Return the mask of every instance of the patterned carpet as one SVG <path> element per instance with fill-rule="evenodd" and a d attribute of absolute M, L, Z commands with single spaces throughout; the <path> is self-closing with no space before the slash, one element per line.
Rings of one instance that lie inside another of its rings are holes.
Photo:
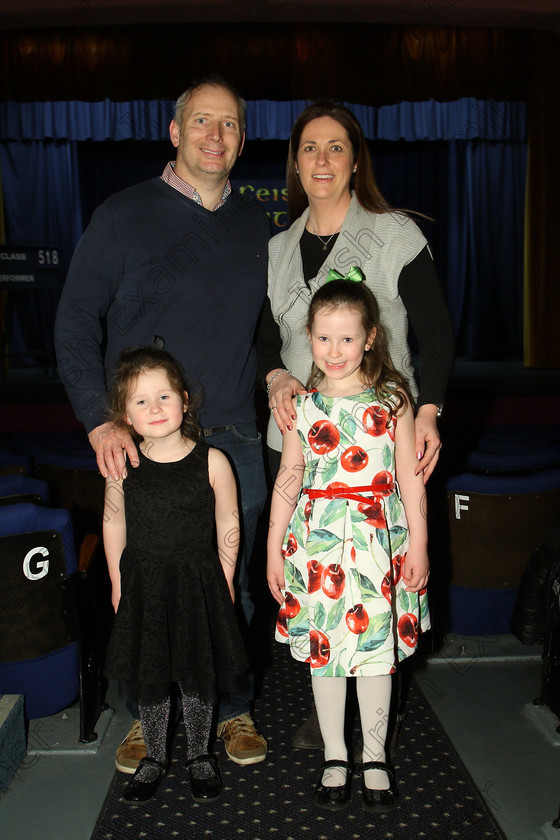
<path fill-rule="evenodd" d="M 268 840 L 277 836 L 281 840 L 374 840 L 503 840 L 503 836 L 418 686 L 412 683 L 393 758 L 400 803 L 393 813 L 373 817 L 361 807 L 360 777 L 353 779 L 352 799 L 346 811 L 333 814 L 318 809 L 310 799 L 322 757 L 319 751 L 294 750 L 291 746 L 292 736 L 310 708 L 310 688 L 308 670 L 292 660 L 286 647 L 274 644 L 272 650 L 272 665 L 266 672 L 256 712 L 258 722 L 269 743 L 267 762 L 241 767 L 228 760 L 220 740 L 214 745 L 224 787 L 223 797 L 208 805 L 193 803 L 182 757 L 184 753 L 184 727 L 180 723 L 173 745 L 171 767 L 155 798 L 146 804 L 131 805 L 122 799 L 121 793 L 128 776 L 116 773 L 91 840 L 171 840 L 177 838 L 224 840 Z M 358 735 L 357 727 L 353 734 L 354 744 Z"/>

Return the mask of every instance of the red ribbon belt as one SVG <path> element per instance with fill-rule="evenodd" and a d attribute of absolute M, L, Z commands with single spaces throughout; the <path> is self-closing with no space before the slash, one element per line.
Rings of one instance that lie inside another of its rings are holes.
<path fill-rule="evenodd" d="M 395 486 L 394 482 L 380 484 L 349 487 L 329 487 L 325 489 L 321 489 L 303 488 L 302 492 L 308 495 L 310 499 L 324 498 L 333 499 L 341 498 L 354 500 L 362 502 L 371 500 L 377 496 L 384 496 L 395 490 Z M 368 495 L 359 495 L 367 492 Z"/>

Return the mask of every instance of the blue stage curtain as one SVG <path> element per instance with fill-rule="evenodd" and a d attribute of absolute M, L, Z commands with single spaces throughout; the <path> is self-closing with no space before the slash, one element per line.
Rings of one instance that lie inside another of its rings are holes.
<path fill-rule="evenodd" d="M 525 144 L 472 141 L 468 144 L 455 141 L 449 144 L 450 164 L 447 171 L 457 171 L 457 189 L 449 189 L 449 206 L 456 215 L 456 222 L 448 226 L 449 233 L 457 242 L 448 241 L 448 268 L 454 273 L 446 278 L 447 295 L 454 320 L 460 353 L 473 360 L 521 359 L 523 354 L 523 285 L 524 209 L 527 156 Z M 456 298 L 461 295 L 462 306 Z"/>
<path fill-rule="evenodd" d="M 168 127 L 174 112 L 174 103 L 170 101 L 148 101 L 116 102 L 105 100 L 101 102 L 0 102 L 0 136 L 5 140 L 116 140 L 168 140 Z M 420 140 L 485 139 L 489 140 L 526 139 L 526 111 L 524 103 L 482 101 L 471 98 L 464 98 L 453 102 L 407 102 L 377 107 L 346 103 L 358 118 L 368 138 L 374 140 L 404 140 L 412 142 Z M 247 112 L 247 134 L 250 139 L 270 140 L 288 139 L 295 119 L 309 102 L 304 100 L 286 101 L 249 101 Z"/>
<path fill-rule="evenodd" d="M 0 144 L 0 161 L 4 197 L 6 236 L 7 242 L 18 244 L 31 244 L 56 247 L 60 250 L 63 274 L 66 269 L 82 229 L 76 143 L 72 141 L 32 141 Z M 54 319 L 60 293 L 54 290 L 39 290 L 35 292 L 11 291 L 8 303 L 11 314 L 9 327 L 11 352 L 20 356 L 28 351 L 33 361 L 34 351 L 40 350 L 39 361 L 46 367 L 55 365 L 53 334 Z"/>
<path fill-rule="evenodd" d="M 522 322 L 523 216 L 526 162 L 526 109 L 523 103 L 463 99 L 455 102 L 406 102 L 377 108 L 350 104 L 372 145 L 375 169 L 382 191 L 393 204 L 433 215 L 436 223 L 423 226 L 436 254 L 439 272 L 447 295 L 457 335 L 459 354 L 475 359 L 505 359 L 522 357 Z M 102 102 L 70 102 L 0 103 L 0 161 L 6 212 L 6 234 L 10 242 L 37 242 L 60 246 L 65 271 L 84 225 L 77 162 L 77 142 L 88 140 L 101 142 L 113 140 L 166 141 L 174 104 L 168 101 Z M 286 140 L 297 115 L 308 102 L 248 102 L 248 136 L 253 140 Z M 49 335 L 50 346 L 55 301 L 42 311 L 29 301 L 30 322 L 21 324 L 23 345 L 38 327 Z"/>

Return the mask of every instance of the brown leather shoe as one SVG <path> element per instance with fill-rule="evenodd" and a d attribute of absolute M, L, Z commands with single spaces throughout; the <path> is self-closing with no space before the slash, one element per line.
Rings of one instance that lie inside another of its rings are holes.
<path fill-rule="evenodd" d="M 254 722 L 249 714 L 243 714 L 217 725 L 217 736 L 223 740 L 226 752 L 229 758 L 234 762 L 241 765 L 259 763 L 265 759 L 267 752 L 267 744 L 265 739 L 256 729 Z"/>
<path fill-rule="evenodd" d="M 146 757 L 146 749 L 143 738 L 140 720 L 133 720 L 132 725 L 126 737 L 117 748 L 115 756 L 115 760 L 116 768 L 121 772 L 128 774 L 134 774 L 141 760 Z"/>

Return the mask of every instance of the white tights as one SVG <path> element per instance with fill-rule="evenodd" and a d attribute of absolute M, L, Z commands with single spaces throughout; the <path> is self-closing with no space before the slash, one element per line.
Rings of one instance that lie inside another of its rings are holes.
<path fill-rule="evenodd" d="M 388 724 L 391 694 L 391 675 L 383 675 L 368 677 L 356 677 L 356 684 L 363 738 L 363 761 L 385 761 L 385 746 Z M 319 723 L 325 747 L 324 757 L 326 761 L 333 759 L 347 760 L 347 749 L 344 737 L 344 726 L 347 684 L 347 677 L 318 677 L 312 676 L 312 686 Z M 389 788 L 389 780 L 384 770 L 367 770 L 363 779 L 367 787 L 379 790 Z M 324 771 L 322 783 L 327 786 L 338 786 L 344 784 L 346 777 L 346 769 L 334 767 Z"/>

